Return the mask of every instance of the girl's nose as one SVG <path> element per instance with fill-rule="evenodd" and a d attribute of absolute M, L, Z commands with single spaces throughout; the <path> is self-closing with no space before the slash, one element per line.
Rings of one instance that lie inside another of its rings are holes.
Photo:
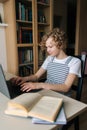
<path fill-rule="evenodd" d="M 49 50 L 51 49 L 47 48 L 47 52 L 51 51 Z"/>

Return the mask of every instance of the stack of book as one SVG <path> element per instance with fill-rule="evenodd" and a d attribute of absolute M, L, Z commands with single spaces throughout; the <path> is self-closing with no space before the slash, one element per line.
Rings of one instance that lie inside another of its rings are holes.
<path fill-rule="evenodd" d="M 54 97 L 48 96 L 43 96 L 39 93 L 38 92 L 36 93 L 26 93 L 19 96 L 13 99 L 11 99 L 8 103 L 8 105 L 5 111 L 5 114 L 16 116 L 25 117 L 32 117 L 32 123 L 47 124 L 66 124 L 67 120 L 66 122 L 66 117 L 64 111 L 63 103 L 63 99 L 61 98 Z"/>

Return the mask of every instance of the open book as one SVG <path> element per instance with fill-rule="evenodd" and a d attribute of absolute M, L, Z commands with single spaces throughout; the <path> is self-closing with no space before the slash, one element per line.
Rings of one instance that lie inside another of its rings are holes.
<path fill-rule="evenodd" d="M 32 123 L 36 124 L 40 124 L 51 125 L 49 124 L 53 125 L 60 124 L 64 125 L 68 123 L 67 122 L 66 116 L 64 111 L 64 107 L 62 107 L 58 115 L 57 116 L 56 120 L 54 122 L 50 122 L 45 120 L 42 120 L 38 118 L 33 117 L 35 118 L 32 118 Z"/>
<path fill-rule="evenodd" d="M 5 114 L 18 116 L 27 117 L 34 117 L 44 120 L 52 122 L 54 122 L 61 108 L 63 103 L 63 99 L 61 98 L 54 97 L 48 96 L 42 96 L 41 94 L 37 93 L 27 93 L 23 94 L 13 99 L 8 102 L 7 109 L 5 110 Z"/>

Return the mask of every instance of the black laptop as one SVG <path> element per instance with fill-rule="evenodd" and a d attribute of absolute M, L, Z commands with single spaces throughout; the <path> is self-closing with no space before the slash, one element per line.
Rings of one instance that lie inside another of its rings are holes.
<path fill-rule="evenodd" d="M 3 69 L 1 63 L 0 65 L 0 92 L 4 94 L 6 96 L 11 99 L 23 93 L 20 91 L 20 86 L 13 86 L 10 80 L 8 81 L 6 81 Z"/>

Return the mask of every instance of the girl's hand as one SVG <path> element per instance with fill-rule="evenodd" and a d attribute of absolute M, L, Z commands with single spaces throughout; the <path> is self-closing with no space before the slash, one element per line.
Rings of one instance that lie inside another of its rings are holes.
<path fill-rule="evenodd" d="M 26 82 L 28 83 L 23 83 L 21 86 L 21 91 L 23 91 L 24 93 L 24 91 L 28 92 L 35 89 L 41 89 L 37 87 L 38 85 L 38 83 Z"/>
<path fill-rule="evenodd" d="M 26 82 L 27 81 L 26 77 L 14 77 L 9 80 L 11 81 L 13 85 L 20 85 Z"/>

